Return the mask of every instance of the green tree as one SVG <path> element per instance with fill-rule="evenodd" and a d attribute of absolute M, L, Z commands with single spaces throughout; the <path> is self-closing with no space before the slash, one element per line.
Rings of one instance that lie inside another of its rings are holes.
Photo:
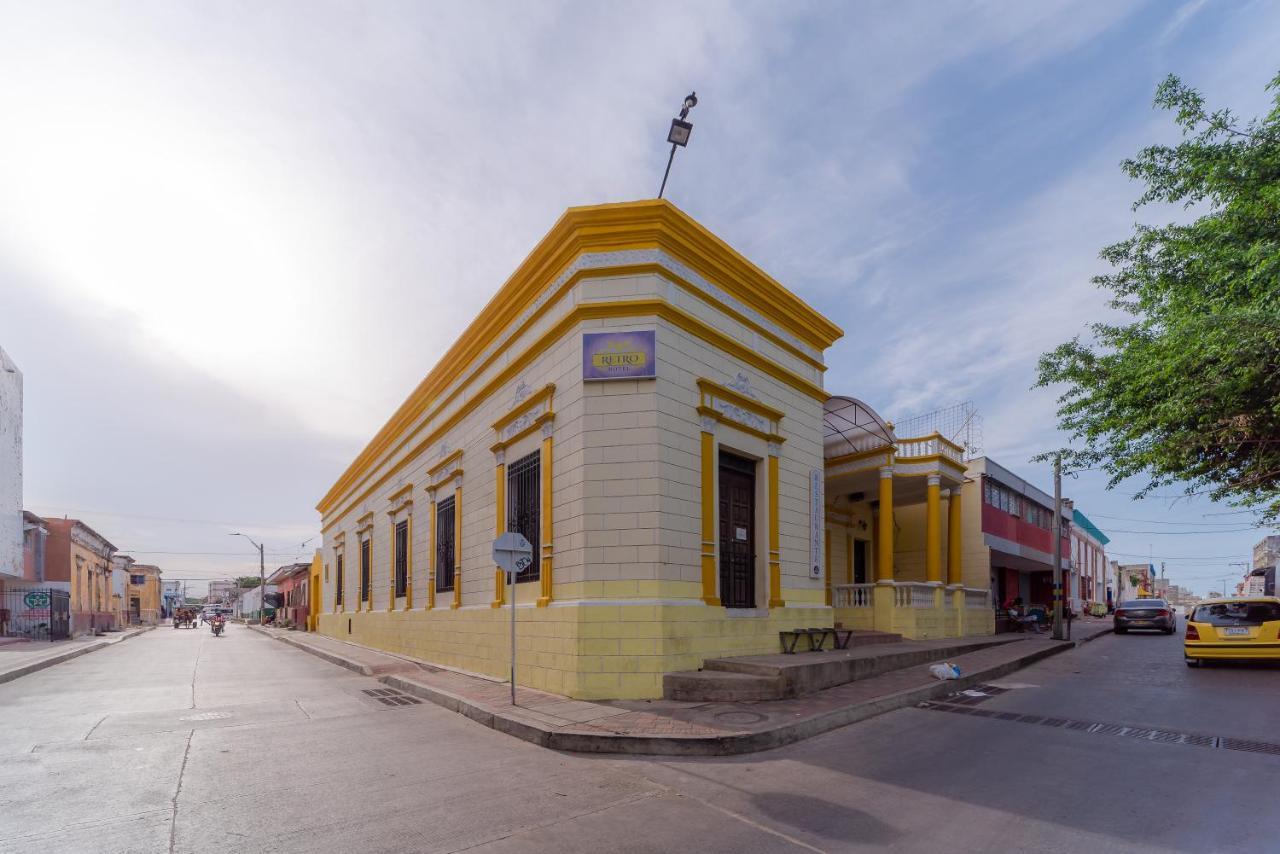
<path fill-rule="evenodd" d="M 1273 106 L 1266 115 L 1243 124 L 1227 109 L 1209 112 L 1201 95 L 1171 75 L 1156 89 L 1155 106 L 1173 113 L 1183 139 L 1175 146 L 1153 145 L 1121 165 L 1126 174 L 1146 185 L 1133 210 L 1155 203 L 1182 205 L 1191 221 L 1155 226 L 1138 224 L 1130 237 L 1101 251 L 1114 270 L 1093 280 L 1112 294 L 1111 305 L 1130 316 L 1125 323 L 1094 323 L 1091 340 L 1072 339 L 1040 357 L 1037 386 L 1066 385 L 1058 401 L 1059 426 L 1072 437 L 1072 448 L 1063 452 L 1066 466 L 1099 468 L 1111 476 L 1110 486 L 1132 476 L 1147 478 L 1141 496 L 1161 486 L 1180 483 L 1186 494 L 1207 493 L 1216 499 L 1263 511 L 1269 521 L 1280 517 L 1280 75 L 1268 85 Z"/>
<path fill-rule="evenodd" d="M 261 580 L 259 576 L 240 576 L 235 579 L 237 588 L 244 589 L 252 589 L 260 586 Z"/>

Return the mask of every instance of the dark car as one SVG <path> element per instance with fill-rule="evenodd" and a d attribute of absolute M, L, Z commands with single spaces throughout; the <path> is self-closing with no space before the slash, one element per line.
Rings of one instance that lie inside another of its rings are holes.
<path fill-rule="evenodd" d="M 1158 630 L 1171 635 L 1176 629 L 1176 619 L 1172 607 L 1164 600 L 1151 598 L 1123 601 L 1115 609 L 1113 622 L 1115 634 L 1123 634 L 1131 630 Z"/>

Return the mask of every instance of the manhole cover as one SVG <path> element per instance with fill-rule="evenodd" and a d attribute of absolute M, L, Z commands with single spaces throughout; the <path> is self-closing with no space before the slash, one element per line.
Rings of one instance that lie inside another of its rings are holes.
<path fill-rule="evenodd" d="M 730 724 L 746 725 L 761 722 L 767 718 L 764 714 L 746 711 L 728 711 L 715 714 L 716 720 Z"/>
<path fill-rule="evenodd" d="M 231 717 L 230 713 L 212 711 L 181 717 L 180 721 L 202 721 L 223 719 Z"/>

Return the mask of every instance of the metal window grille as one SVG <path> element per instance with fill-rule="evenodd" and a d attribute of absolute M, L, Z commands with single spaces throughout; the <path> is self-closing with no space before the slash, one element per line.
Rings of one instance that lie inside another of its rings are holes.
<path fill-rule="evenodd" d="M 516 461 L 509 466 L 507 474 L 507 531 L 522 533 L 532 546 L 533 561 L 529 568 L 517 574 L 517 583 L 538 580 L 540 576 L 540 516 L 541 502 L 540 453 L 535 452 Z"/>
<path fill-rule="evenodd" d="M 455 582 L 456 551 L 455 544 L 455 499 L 450 497 L 436 504 L 436 529 L 435 533 L 436 547 L 436 588 L 437 592 L 453 591 Z"/>
<path fill-rule="evenodd" d="M 336 556 L 335 565 L 335 605 L 342 605 L 344 600 L 344 556 L 340 553 Z"/>
<path fill-rule="evenodd" d="M 371 598 L 371 539 L 365 539 L 360 542 L 360 597 L 362 602 L 369 602 Z"/>
<path fill-rule="evenodd" d="M 395 596 L 398 598 L 406 596 L 407 586 L 407 561 L 409 545 L 408 538 L 408 524 L 406 520 L 396 523 L 394 544 L 395 550 Z"/>

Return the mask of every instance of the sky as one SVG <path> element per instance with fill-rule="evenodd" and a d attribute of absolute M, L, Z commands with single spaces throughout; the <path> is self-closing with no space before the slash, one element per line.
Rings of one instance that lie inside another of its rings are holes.
<path fill-rule="evenodd" d="M 677 155 L 666 196 L 847 331 L 828 355 L 827 389 L 861 398 L 893 420 L 970 400 L 982 415 L 985 452 L 1048 491 L 1050 473 L 1030 457 L 1065 443 L 1054 427 L 1055 391 L 1033 388 L 1037 355 L 1108 316 L 1106 297 L 1091 284 L 1101 247 L 1127 236 L 1134 223 L 1178 214 L 1130 208 L 1140 191 L 1117 166 L 1144 146 L 1177 138 L 1169 116 L 1150 109 L 1155 85 L 1175 72 L 1217 104 L 1254 116 L 1267 104 L 1264 86 L 1279 70 L 1280 5 L 1263 2 L 1083 2 L 634 3 L 0 2 L 0 343 L 25 374 L 25 505 L 36 513 L 82 517 L 120 548 L 203 591 L 202 579 L 257 572 L 257 555 L 236 530 L 265 543 L 267 568 L 307 557 L 319 543 L 315 503 L 567 206 L 654 197 L 667 159 L 666 126 L 688 90 L 698 91 L 691 144 Z M 1140 481 L 1109 490 L 1097 471 L 1068 477 L 1063 491 L 1111 537 L 1111 554 L 1123 562 L 1164 562 L 1167 577 L 1200 593 L 1235 577 L 1261 534 L 1248 515 L 1172 488 L 1134 503 Z"/>

